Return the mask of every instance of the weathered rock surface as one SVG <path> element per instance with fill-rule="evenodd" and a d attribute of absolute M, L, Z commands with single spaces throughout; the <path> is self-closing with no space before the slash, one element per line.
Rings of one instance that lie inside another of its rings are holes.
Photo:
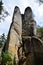
<path fill-rule="evenodd" d="M 16 63 L 18 63 L 18 65 L 43 65 L 43 43 L 40 39 L 36 37 L 36 23 L 33 17 L 33 14 L 31 8 L 29 7 L 26 8 L 24 14 L 21 14 L 19 9 L 20 8 L 16 6 L 14 10 L 12 22 L 10 28 L 8 35 L 7 42 L 4 46 L 3 51 L 7 51 L 6 50 L 13 55 L 11 56 L 13 61 L 15 55 L 16 58 Z M 40 61 L 40 62 L 39 63 L 39 61 Z"/>
<path fill-rule="evenodd" d="M 23 50 L 24 54 L 23 58 L 19 61 L 20 65 L 43 65 L 43 42 L 38 38 L 34 36 L 31 37 L 27 36 L 28 37 L 23 36 Z M 25 55 L 25 59 L 24 57 Z M 39 63 L 39 61 L 40 61 L 40 62 Z"/>
<path fill-rule="evenodd" d="M 18 56 L 17 52 L 18 48 L 19 47 L 21 42 L 22 42 L 22 36 L 21 38 L 22 34 L 22 19 L 19 7 L 16 6 L 14 10 L 12 22 L 10 27 L 8 35 L 7 42 L 4 47 L 3 50 L 7 51 L 6 50 L 10 53 L 11 53 L 11 56 L 13 60 L 15 55 L 16 59 L 16 62 L 18 62 Z"/>
<path fill-rule="evenodd" d="M 18 51 L 19 51 L 19 57 L 20 59 L 19 59 L 19 65 L 43 65 L 43 56 L 42 56 L 43 55 L 43 42 L 39 38 L 35 37 L 36 34 L 36 23 L 35 21 L 32 14 L 32 10 L 28 6 L 25 10 L 24 14 L 22 14 L 22 43 L 23 45 L 21 45 L 21 48 L 20 47 Z M 22 48 L 22 58 L 20 54 L 21 51 L 20 50 Z M 39 56 L 38 55 L 39 55 Z M 42 59 L 41 59 L 42 58 Z M 37 59 L 38 59 L 38 60 Z M 40 60 L 39 59 L 40 59 Z M 40 61 L 40 62 L 39 62 Z"/>
<path fill-rule="evenodd" d="M 36 23 L 33 17 L 33 15 L 32 11 L 30 7 L 27 7 L 25 10 L 24 15 L 22 15 L 23 17 L 22 16 L 23 20 L 22 27 L 23 31 L 22 29 L 22 35 L 29 36 L 33 35 L 31 36 L 36 35 Z"/>
<path fill-rule="evenodd" d="M 10 32 L 10 37 L 9 42 L 8 53 L 9 51 L 12 55 L 12 57 L 13 59 L 15 55 L 16 58 L 16 61 L 18 61 L 18 57 L 17 52 L 19 45 L 20 47 L 20 43 L 22 40 L 21 36 L 22 34 L 22 20 L 20 11 L 18 7 L 15 7 L 14 12 L 13 16 L 14 14 L 13 18 L 14 17 L 12 26 Z"/>

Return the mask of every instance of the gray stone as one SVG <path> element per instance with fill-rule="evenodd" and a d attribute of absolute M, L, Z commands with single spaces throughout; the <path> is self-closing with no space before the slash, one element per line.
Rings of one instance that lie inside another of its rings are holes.
<path fill-rule="evenodd" d="M 16 57 L 16 61 L 17 65 L 43 65 L 43 43 L 40 39 L 35 36 L 36 34 L 36 22 L 33 17 L 33 13 L 31 8 L 29 7 L 26 8 L 24 14 L 21 14 L 19 7 L 16 6 L 14 10 L 12 21 L 9 31 L 7 40 L 7 44 L 6 42 L 3 49 L 3 51 L 7 51 L 6 50 L 10 53 L 11 53 L 11 57 L 13 61 L 14 59 L 14 55 Z M 40 63 L 39 61 L 40 59 Z M 37 59 L 38 59 L 38 60 L 37 61 Z"/>
<path fill-rule="evenodd" d="M 36 23 L 33 17 L 33 13 L 31 8 L 29 7 L 28 6 L 25 10 L 23 18 L 24 19 L 23 22 L 22 26 L 23 30 L 23 35 L 27 36 L 31 36 L 36 35 Z"/>
<path fill-rule="evenodd" d="M 21 61 L 20 65 L 43 65 L 43 42 L 38 38 L 34 36 L 30 37 L 28 36 L 24 36 L 23 39 L 22 43 L 23 41 L 23 49 L 24 55 L 22 59 L 21 58 L 22 63 Z M 24 57 L 25 55 L 25 59 Z M 40 61 L 40 62 L 39 63 L 39 61 Z"/>

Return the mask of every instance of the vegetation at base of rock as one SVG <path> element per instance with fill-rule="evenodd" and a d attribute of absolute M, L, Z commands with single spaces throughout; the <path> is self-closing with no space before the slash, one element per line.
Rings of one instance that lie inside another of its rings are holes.
<path fill-rule="evenodd" d="M 16 65 L 16 57 L 14 57 L 13 64 Z"/>
<path fill-rule="evenodd" d="M 2 45 L 2 41 L 0 41 L 0 48 L 1 48 L 3 44 Z"/>
<path fill-rule="evenodd" d="M 6 37 L 4 33 L 1 35 L 0 36 L 0 47 L 1 49 L 6 41 Z"/>
<path fill-rule="evenodd" d="M 39 27 L 41 28 L 37 28 L 37 35 L 42 41 L 43 39 L 43 27 Z"/>
<path fill-rule="evenodd" d="M 40 32 L 42 37 L 43 37 L 43 27 L 39 27 L 41 28 L 38 28 L 38 32 Z"/>
<path fill-rule="evenodd" d="M 12 59 L 9 53 L 7 52 L 3 52 L 2 55 L 2 63 L 0 64 L 5 65 L 12 65 Z"/>

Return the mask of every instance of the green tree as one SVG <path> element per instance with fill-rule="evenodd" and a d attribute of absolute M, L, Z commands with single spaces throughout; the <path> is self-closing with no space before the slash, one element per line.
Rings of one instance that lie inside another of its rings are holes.
<path fill-rule="evenodd" d="M 2 46 L 3 45 L 1 39 L 0 41 L 0 49 Z"/>
<path fill-rule="evenodd" d="M 9 65 L 12 65 L 12 59 L 9 53 L 7 52 L 3 52 L 2 55 L 2 61 L 1 65 L 7 65 L 5 64 Z"/>
<path fill-rule="evenodd" d="M 39 27 L 41 28 L 37 28 L 37 33 L 40 35 L 37 37 L 42 38 L 43 38 L 43 27 Z"/>
<path fill-rule="evenodd" d="M 43 0 L 33 0 L 39 3 L 40 4 L 38 5 L 43 4 Z"/>
<path fill-rule="evenodd" d="M 6 41 L 6 37 L 4 33 L 0 36 L 0 48 L 3 46 Z"/>
<path fill-rule="evenodd" d="M 43 0 L 36 0 L 40 2 L 38 3 L 43 3 Z"/>
<path fill-rule="evenodd" d="M 0 0 L 0 23 L 2 19 L 3 20 L 3 22 L 6 17 L 7 16 L 10 14 L 4 9 L 2 0 Z M 2 14 L 2 12 L 3 12 L 3 13 Z M 5 16 L 5 14 L 6 14 L 6 15 Z"/>
<path fill-rule="evenodd" d="M 1 5 L 3 5 L 2 0 L 0 2 L 0 14 L 2 14 L 2 12 L 3 6 Z"/>
<path fill-rule="evenodd" d="M 10 52 L 9 54 L 7 50 L 6 52 L 2 52 L 2 60 L 1 65 L 16 65 L 16 58 L 14 56 L 14 60 L 12 60 Z"/>
<path fill-rule="evenodd" d="M 3 42 L 7 41 L 6 40 L 6 39 L 4 32 L 1 36 L 2 43 Z"/>

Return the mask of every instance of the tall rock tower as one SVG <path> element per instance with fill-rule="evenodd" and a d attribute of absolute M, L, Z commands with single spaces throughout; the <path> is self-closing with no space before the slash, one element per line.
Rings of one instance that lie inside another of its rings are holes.
<path fill-rule="evenodd" d="M 12 55 L 12 57 L 13 59 L 15 55 L 16 58 L 16 61 L 18 61 L 17 51 L 19 46 L 20 46 L 20 44 L 22 41 L 22 36 L 21 38 L 22 34 L 22 20 L 20 11 L 19 7 L 16 6 L 14 10 L 12 22 L 13 22 L 10 30 L 10 35 L 9 33 L 10 36 L 9 41 L 8 45 L 9 43 L 8 49 L 8 53 L 9 51 Z"/>
<path fill-rule="evenodd" d="M 22 44 L 22 36 L 21 38 L 22 34 L 22 20 L 21 13 L 19 7 L 16 6 L 14 10 L 12 21 L 9 31 L 8 35 L 7 42 L 6 42 L 3 50 L 7 51 L 6 50 L 11 54 L 12 61 L 13 60 L 15 55 L 16 58 L 17 63 L 18 61 L 18 57 L 17 52 L 18 48 L 20 45 L 21 42 Z"/>

